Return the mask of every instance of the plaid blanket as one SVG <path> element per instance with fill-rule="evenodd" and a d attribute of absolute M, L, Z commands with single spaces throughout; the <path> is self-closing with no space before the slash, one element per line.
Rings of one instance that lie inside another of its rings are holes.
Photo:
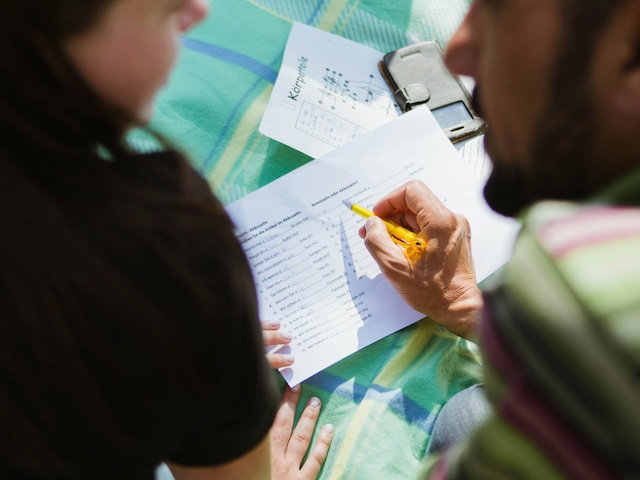
<path fill-rule="evenodd" d="M 467 10 L 470 0 L 211 0 L 211 13 L 208 19 L 185 37 L 180 61 L 167 86 L 161 94 L 152 126 L 186 152 L 196 166 L 208 179 L 219 198 L 227 205 L 312 159 L 259 133 L 258 126 L 275 82 L 292 21 L 302 22 L 386 52 L 419 41 L 436 39 L 444 46 Z M 456 392 L 477 381 L 480 369 L 475 347 L 426 319 L 362 350 L 304 382 L 302 406 L 309 396 L 318 396 L 323 402 L 320 424 L 332 423 L 336 429 L 334 440 L 320 479 L 406 479 L 415 476 L 428 443 L 433 423 L 444 402 Z M 153 148 L 141 135 L 132 138 L 140 149 Z"/>

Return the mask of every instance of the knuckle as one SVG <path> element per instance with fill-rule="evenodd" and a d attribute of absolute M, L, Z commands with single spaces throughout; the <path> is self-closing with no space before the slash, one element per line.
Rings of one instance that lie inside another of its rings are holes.
<path fill-rule="evenodd" d="M 376 248 L 375 241 L 376 239 L 374 234 L 370 233 L 365 237 L 364 242 L 366 248 L 372 256 L 376 257 Z"/>
<path fill-rule="evenodd" d="M 326 452 L 322 451 L 314 450 L 315 451 L 311 452 L 307 460 L 307 461 L 312 460 L 318 464 L 322 464 L 326 456 Z"/>
<path fill-rule="evenodd" d="M 299 433 L 294 433 L 291 438 L 294 442 L 301 444 L 308 445 L 308 444 L 310 440 L 310 436 L 297 432 Z"/>
<path fill-rule="evenodd" d="M 457 228 L 459 224 L 459 220 L 458 215 L 449 210 L 446 210 L 442 218 L 442 223 L 445 227 L 450 229 Z"/>
<path fill-rule="evenodd" d="M 430 230 L 434 233 L 448 233 L 456 231 L 460 226 L 461 222 L 459 217 L 465 218 L 460 216 L 445 208 L 440 213 L 437 219 L 431 221 L 429 227 L 430 225 Z"/>
<path fill-rule="evenodd" d="M 332 441 L 332 437 L 329 435 L 323 433 L 323 434 L 319 436 L 317 441 L 318 445 L 322 450 L 327 451 Z"/>
<path fill-rule="evenodd" d="M 284 430 L 289 428 L 289 422 L 287 419 L 281 418 L 276 417 L 273 423 L 273 427 L 272 428 L 276 430 Z"/>
<path fill-rule="evenodd" d="M 421 180 L 413 179 L 412 179 L 407 182 L 406 186 L 408 189 L 413 188 L 422 188 L 426 186 Z"/>
<path fill-rule="evenodd" d="M 315 421 L 317 418 L 319 414 L 319 409 L 320 408 L 316 407 L 307 406 L 304 410 L 302 416 L 309 420 Z"/>
<path fill-rule="evenodd" d="M 459 223 L 463 228 L 465 231 L 470 232 L 470 224 L 468 218 L 461 214 L 456 214 L 457 219 Z"/>
<path fill-rule="evenodd" d="M 373 228 L 368 231 L 364 241 L 365 246 L 369 252 L 375 257 L 379 256 L 378 253 L 381 249 L 381 245 L 384 245 L 385 242 L 390 242 L 389 236 L 385 229 L 373 229 Z"/>

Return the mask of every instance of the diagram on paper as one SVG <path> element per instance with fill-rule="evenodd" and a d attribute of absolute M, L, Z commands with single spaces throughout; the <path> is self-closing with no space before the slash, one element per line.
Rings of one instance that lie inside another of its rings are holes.
<path fill-rule="evenodd" d="M 339 147 L 355 139 L 368 132 L 366 129 L 354 123 L 349 121 L 330 111 L 305 101 L 300 111 L 298 119 L 296 123 L 295 128 L 333 147 Z"/>
<path fill-rule="evenodd" d="M 328 153 L 365 134 L 399 116 L 401 113 L 376 66 L 384 54 L 371 48 L 315 28 L 300 24 L 294 24 L 284 53 L 282 65 L 259 128 L 261 133 L 315 158 Z"/>
<path fill-rule="evenodd" d="M 320 105 L 325 106 L 331 110 L 335 110 L 341 105 L 355 109 L 361 104 L 372 108 L 374 112 L 383 115 L 396 117 L 398 107 L 389 91 L 386 87 L 380 87 L 374 83 L 374 74 L 370 75 L 368 80 L 364 81 L 353 81 L 343 78 L 343 74 L 327 68 L 323 78 L 324 85 L 319 89 L 321 96 L 318 102 Z"/>
<path fill-rule="evenodd" d="M 337 148 L 369 132 L 366 128 L 345 118 L 345 114 L 350 115 L 359 108 L 366 110 L 365 114 L 376 114 L 381 116 L 398 117 L 397 105 L 386 87 L 380 87 L 374 83 L 374 75 L 370 75 L 368 81 L 352 81 L 344 78 L 342 73 L 326 68 L 322 86 L 318 89 L 319 97 L 315 105 L 309 101 L 304 101 L 299 113 L 295 128 L 319 140 Z"/>

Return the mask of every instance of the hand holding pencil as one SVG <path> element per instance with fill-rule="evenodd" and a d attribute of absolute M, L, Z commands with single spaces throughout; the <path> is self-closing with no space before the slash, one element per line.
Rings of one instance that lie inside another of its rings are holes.
<path fill-rule="evenodd" d="M 385 276 L 410 306 L 428 316 L 457 335 L 472 339 L 482 305 L 482 296 L 477 286 L 470 241 L 470 226 L 465 217 L 450 211 L 425 184 L 419 181 L 411 181 L 382 198 L 373 207 L 371 213 L 367 210 L 357 213 L 368 217 L 364 227 L 360 228 L 360 235 L 365 241 L 365 245 Z M 407 254 L 407 248 L 398 248 L 399 242 L 406 245 L 413 244 L 421 246 L 418 254 Z M 397 230 L 389 226 L 403 229 Z"/>
<path fill-rule="evenodd" d="M 388 220 L 382 219 L 381 218 L 393 240 L 402 247 L 417 253 L 423 253 L 426 249 L 426 240 L 417 234 Z M 374 216 L 374 213 L 357 204 L 343 199 L 345 206 L 355 213 L 366 219 Z"/>

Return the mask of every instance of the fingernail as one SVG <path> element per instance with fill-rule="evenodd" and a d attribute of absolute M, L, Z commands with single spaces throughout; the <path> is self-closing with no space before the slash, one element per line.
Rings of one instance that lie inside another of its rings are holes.
<path fill-rule="evenodd" d="M 333 425 L 329 424 L 325 424 L 327 425 L 324 425 L 323 430 L 325 433 L 330 435 L 331 434 L 334 432 L 334 428 Z"/>
<path fill-rule="evenodd" d="M 288 332 L 285 332 L 281 333 L 282 338 L 286 341 L 288 341 L 292 340 L 292 334 Z"/>
<path fill-rule="evenodd" d="M 319 406 L 320 404 L 320 400 L 316 397 L 312 397 L 309 401 L 309 405 L 314 408 Z"/>
<path fill-rule="evenodd" d="M 281 322 L 278 320 L 271 320 L 269 323 L 271 327 L 275 328 L 279 328 L 281 326 Z"/>
<path fill-rule="evenodd" d="M 291 386 L 291 390 L 296 393 L 300 391 L 301 386 L 299 384 L 292 387 Z"/>
<path fill-rule="evenodd" d="M 284 355 L 283 357 L 284 361 L 290 364 L 294 362 L 295 361 L 295 357 L 291 355 Z"/>

